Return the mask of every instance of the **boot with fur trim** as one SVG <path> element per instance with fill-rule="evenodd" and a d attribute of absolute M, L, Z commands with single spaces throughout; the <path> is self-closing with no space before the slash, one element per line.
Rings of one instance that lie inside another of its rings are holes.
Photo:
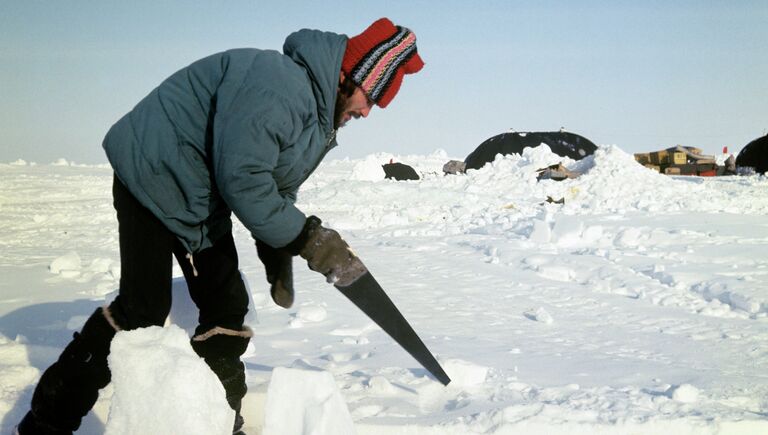
<path fill-rule="evenodd" d="M 232 409 L 236 411 L 233 433 L 239 433 L 244 423 L 243 419 L 240 413 L 242 399 L 248 390 L 245 380 L 245 366 L 239 358 L 245 351 L 253 333 L 249 328 L 245 327 L 240 331 L 219 327 L 215 327 L 205 332 L 195 335 L 191 341 L 192 347 L 198 355 L 202 357 L 219 379 L 224 387 L 227 401 Z"/>
<path fill-rule="evenodd" d="M 79 428 L 82 419 L 90 410 L 97 400 L 99 390 L 107 385 L 112 380 L 107 361 L 111 341 L 118 329 L 106 307 L 97 309 L 86 322 L 80 333 L 75 333 L 74 338 L 64 350 L 57 361 L 44 372 L 34 391 L 30 409 L 17 428 L 18 435 L 69 435 Z"/>

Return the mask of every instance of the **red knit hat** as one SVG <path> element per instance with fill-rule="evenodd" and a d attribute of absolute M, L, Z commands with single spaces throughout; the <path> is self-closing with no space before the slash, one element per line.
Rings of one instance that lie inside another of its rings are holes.
<path fill-rule="evenodd" d="M 348 39 L 347 45 L 342 64 L 342 71 L 374 101 L 381 108 L 386 107 L 396 94 L 400 88 L 404 75 L 418 72 L 425 65 L 417 52 L 415 34 L 406 28 L 394 25 L 388 18 L 381 18 L 372 24 L 362 33 Z"/>

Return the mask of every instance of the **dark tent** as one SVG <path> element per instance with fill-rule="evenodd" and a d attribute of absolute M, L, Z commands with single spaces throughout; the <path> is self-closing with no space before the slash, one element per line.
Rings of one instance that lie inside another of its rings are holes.
<path fill-rule="evenodd" d="M 597 148 L 595 144 L 582 136 L 567 132 L 513 132 L 502 134 L 492 137 L 481 144 L 470 154 L 465 158 L 466 169 L 479 169 L 487 163 L 492 162 L 497 154 L 507 155 L 512 154 L 522 154 L 524 148 L 529 147 L 534 148 L 543 143 L 549 146 L 553 153 L 576 160 L 579 160 L 594 153 Z"/>
<path fill-rule="evenodd" d="M 736 159 L 736 167 L 752 167 L 758 173 L 764 173 L 768 172 L 768 135 L 754 140 L 746 145 L 739 153 Z"/>
<path fill-rule="evenodd" d="M 394 179 L 399 181 L 406 180 L 419 180 L 420 178 L 414 169 L 410 166 L 400 163 L 390 163 L 382 165 L 385 172 L 385 178 L 390 179 Z"/>

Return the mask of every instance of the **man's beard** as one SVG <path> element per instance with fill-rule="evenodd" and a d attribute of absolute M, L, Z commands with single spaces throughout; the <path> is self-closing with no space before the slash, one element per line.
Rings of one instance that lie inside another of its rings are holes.
<path fill-rule="evenodd" d="M 352 96 L 358 86 L 347 76 L 344 81 L 340 85 L 337 92 L 337 98 L 335 103 L 334 118 L 334 129 L 338 129 L 344 126 L 343 120 L 347 106 L 347 102 Z"/>
<path fill-rule="evenodd" d="M 334 118 L 334 129 L 338 129 L 344 126 L 343 121 L 344 116 L 347 103 L 349 97 L 347 96 L 340 90 L 337 94 L 337 97 L 335 105 Z"/>

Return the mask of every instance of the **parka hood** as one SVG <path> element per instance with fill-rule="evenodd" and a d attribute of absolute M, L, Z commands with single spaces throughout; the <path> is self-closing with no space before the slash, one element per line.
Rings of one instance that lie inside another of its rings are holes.
<path fill-rule="evenodd" d="M 284 53 L 305 69 L 312 82 L 312 87 L 317 103 L 318 116 L 321 124 L 332 130 L 334 112 L 342 61 L 346 47 L 347 36 L 334 33 L 308 29 L 303 29 L 289 35 L 286 39 L 283 48 Z"/>

